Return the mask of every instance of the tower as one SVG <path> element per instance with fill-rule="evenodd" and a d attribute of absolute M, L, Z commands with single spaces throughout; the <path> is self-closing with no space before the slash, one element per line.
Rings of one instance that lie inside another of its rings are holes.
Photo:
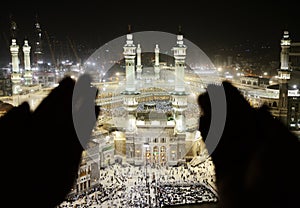
<path fill-rule="evenodd" d="M 133 36 L 130 32 L 130 27 L 129 32 L 126 36 L 126 43 L 123 48 L 124 49 L 123 54 L 125 59 L 125 63 L 126 83 L 125 90 L 121 93 L 123 96 L 123 105 L 127 112 L 125 131 L 126 139 L 126 158 L 129 163 L 134 163 L 134 154 L 131 154 L 135 148 L 134 141 L 134 137 L 137 130 L 136 125 L 136 111 L 138 106 L 138 102 L 136 100 L 136 96 L 140 93 L 136 91 L 135 82 L 135 64 L 136 48 L 133 42 Z"/>
<path fill-rule="evenodd" d="M 287 114 L 288 94 L 288 82 L 290 78 L 291 70 L 290 66 L 289 65 L 289 52 L 291 44 L 291 42 L 288 31 L 284 31 L 283 37 L 281 40 L 281 44 L 280 65 L 280 69 L 278 70 L 279 88 L 279 102 L 278 106 L 279 114 L 279 118 L 285 125 L 287 122 Z"/>
<path fill-rule="evenodd" d="M 158 44 L 156 44 L 155 51 L 155 62 L 154 69 L 155 75 L 155 79 L 159 79 L 160 66 L 159 65 L 159 51 Z"/>
<path fill-rule="evenodd" d="M 24 66 L 25 72 L 24 77 L 25 81 L 25 85 L 31 85 L 32 83 L 32 73 L 30 61 L 30 50 L 31 48 L 28 43 L 28 40 L 25 40 L 24 43 L 23 47 L 24 59 Z"/>
<path fill-rule="evenodd" d="M 185 90 L 184 76 L 186 52 L 187 47 L 183 44 L 183 36 L 180 31 L 177 37 L 177 43 L 172 49 L 174 53 L 175 63 L 175 84 L 174 91 L 171 93 L 172 97 L 172 104 L 175 123 L 174 134 L 176 135 L 177 143 L 177 147 L 169 147 L 177 150 L 177 162 L 182 160 L 182 154 L 185 150 L 185 140 L 186 136 L 185 129 L 186 131 L 185 116 L 185 111 L 187 108 L 187 94 Z M 169 164 L 172 164 L 173 161 L 169 161 Z"/>
<path fill-rule="evenodd" d="M 19 60 L 18 56 L 19 52 L 19 47 L 16 42 L 16 39 L 12 39 L 12 43 L 10 47 L 10 50 L 12 59 L 12 71 L 11 78 L 13 85 L 13 90 L 12 88 L 13 94 L 18 94 L 20 88 L 21 80 L 21 76 L 19 66 Z"/>
<path fill-rule="evenodd" d="M 136 51 L 135 53 L 136 48 L 133 42 L 133 35 L 129 33 L 128 33 L 126 37 L 127 37 L 126 43 L 123 48 L 124 50 L 123 54 L 125 59 L 126 77 L 126 91 L 129 93 L 135 92 L 136 91 L 135 84 L 135 61 Z"/>
<path fill-rule="evenodd" d="M 137 49 L 137 63 L 136 67 L 137 75 L 137 79 L 141 79 L 142 68 L 141 61 L 141 49 L 140 44 L 138 44 Z"/>
<path fill-rule="evenodd" d="M 43 61 L 42 57 L 43 53 L 42 42 L 42 30 L 38 21 L 38 17 L 36 15 L 35 31 L 35 35 L 34 52 L 34 63 L 37 67 L 37 64 Z"/>

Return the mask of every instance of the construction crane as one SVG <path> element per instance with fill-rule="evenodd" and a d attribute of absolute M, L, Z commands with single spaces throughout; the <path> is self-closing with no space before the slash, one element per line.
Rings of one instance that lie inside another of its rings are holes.
<path fill-rule="evenodd" d="M 74 44 L 71 39 L 67 36 L 67 38 L 69 42 L 71 48 L 73 52 L 77 62 L 78 63 L 80 64 L 81 61 L 77 53 L 77 51 Z"/>
<path fill-rule="evenodd" d="M 45 36 L 46 36 L 50 51 L 52 60 L 52 62 L 55 68 L 57 67 L 55 56 L 52 46 L 51 42 L 50 41 L 49 35 L 48 34 L 46 30 L 45 32 Z"/>

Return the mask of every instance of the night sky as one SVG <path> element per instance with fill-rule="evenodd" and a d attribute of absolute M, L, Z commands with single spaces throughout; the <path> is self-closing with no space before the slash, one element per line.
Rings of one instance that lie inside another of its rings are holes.
<path fill-rule="evenodd" d="M 288 29 L 292 40 L 300 40 L 300 21 L 298 7 L 297 3 L 285 1 L 275 1 L 271 2 L 261 1 L 242 2 L 222 1 L 192 1 L 188 0 L 180 1 L 159 1 L 155 0 L 147 1 L 122 1 L 122 3 L 113 0 L 107 1 L 81 1 L 77 3 L 74 1 L 60 1 L 31 1 L 26 5 L 23 4 L 27 1 L 16 2 L 15 5 L 1 6 L 0 21 L 1 32 L 0 47 L 2 60 L 7 52 L 7 38 L 9 41 L 9 15 L 11 14 L 18 26 L 18 37 L 22 40 L 33 35 L 33 29 L 37 13 L 42 29 L 53 35 L 58 39 L 65 39 L 67 36 L 72 38 L 78 44 L 84 44 L 92 48 L 97 48 L 106 42 L 125 34 L 126 34 L 128 24 L 132 25 L 132 32 L 145 31 L 161 31 L 173 33 L 177 33 L 178 25 L 181 25 L 182 31 L 186 38 L 198 45 L 203 51 L 210 50 L 213 48 L 230 47 L 235 44 L 242 43 L 247 40 L 254 43 L 264 43 L 278 49 L 283 30 Z"/>

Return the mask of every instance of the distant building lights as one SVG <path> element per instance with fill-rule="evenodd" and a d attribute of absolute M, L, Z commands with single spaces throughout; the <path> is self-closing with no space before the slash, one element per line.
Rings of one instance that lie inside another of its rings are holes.
<path fill-rule="evenodd" d="M 297 89 L 297 85 L 293 85 L 293 88 L 296 89 Z"/>

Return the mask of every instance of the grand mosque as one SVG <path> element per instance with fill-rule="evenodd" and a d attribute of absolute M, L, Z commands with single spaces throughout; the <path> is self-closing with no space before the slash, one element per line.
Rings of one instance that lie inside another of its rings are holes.
<path fill-rule="evenodd" d="M 185 162 L 187 154 L 190 150 L 195 142 L 199 141 L 201 137 L 198 128 L 197 121 L 191 122 L 191 116 L 188 116 L 191 112 L 187 112 L 188 108 L 188 98 L 192 92 L 186 89 L 184 77 L 186 68 L 185 60 L 187 47 L 184 43 L 182 34 L 177 34 L 177 39 L 172 49 L 174 57 L 174 67 L 171 69 L 162 68 L 159 60 L 160 56 L 159 44 L 155 44 L 154 51 L 154 63 L 152 67 L 143 67 L 141 55 L 141 44 L 135 46 L 132 33 L 126 34 L 126 42 L 123 48 L 123 52 L 125 65 L 125 80 L 124 87 L 121 87 L 112 99 L 114 104 L 114 108 L 109 108 L 112 112 L 113 125 L 121 132 L 115 138 L 114 144 L 115 152 L 121 155 L 130 164 L 134 165 L 155 164 L 173 166 Z M 108 108 L 108 103 L 100 103 L 103 109 Z M 187 115 L 189 120 L 189 125 L 186 124 Z M 110 162 L 113 155 L 109 155 Z M 199 114 L 198 110 L 193 109 Z M 167 80 L 173 80 L 168 83 Z M 197 115 L 192 116 L 197 118 Z M 105 162 L 105 155 L 103 157 Z"/>

